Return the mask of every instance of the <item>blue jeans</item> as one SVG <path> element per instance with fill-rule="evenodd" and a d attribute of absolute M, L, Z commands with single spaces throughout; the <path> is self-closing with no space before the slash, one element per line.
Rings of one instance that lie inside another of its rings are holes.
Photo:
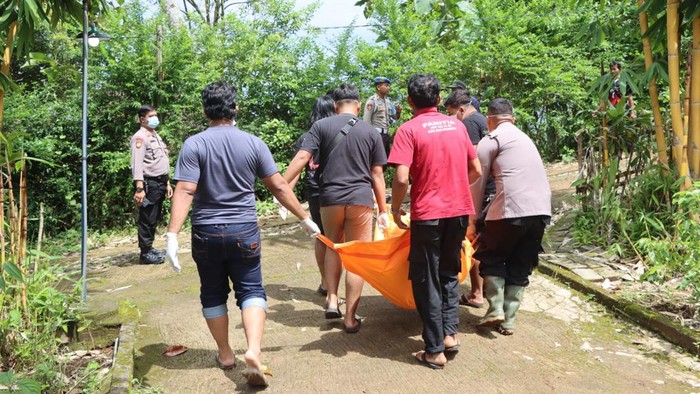
<path fill-rule="evenodd" d="M 201 286 L 200 291 L 200 298 L 205 318 L 214 318 L 222 316 L 227 313 L 226 305 L 230 291 L 229 278 L 232 282 L 237 305 L 241 310 L 249 306 L 259 306 L 266 309 L 266 297 L 262 283 L 261 262 L 261 236 L 256 222 L 238 224 L 192 225 L 192 255 L 199 273 Z"/>

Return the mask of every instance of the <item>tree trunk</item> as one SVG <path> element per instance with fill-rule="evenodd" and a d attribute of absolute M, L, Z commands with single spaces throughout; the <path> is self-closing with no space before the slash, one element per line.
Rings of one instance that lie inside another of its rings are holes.
<path fill-rule="evenodd" d="M 700 179 L 700 15 L 694 16 L 692 32 L 693 36 L 692 43 L 692 61 L 693 65 L 690 88 L 690 110 L 688 152 L 688 156 L 690 163 L 691 173 L 694 179 Z"/>
<path fill-rule="evenodd" d="M 658 96 L 658 91 L 655 77 L 650 81 L 649 88 L 649 93 L 653 115 L 654 124 L 658 156 L 659 162 L 663 167 L 668 168 L 668 158 L 665 134 Z M 648 17 L 646 13 L 640 13 L 640 22 L 641 34 L 643 38 L 643 47 L 645 62 L 645 66 L 648 71 L 653 63 L 653 59 L 649 37 L 644 37 L 648 28 Z M 645 0 L 638 0 L 638 6 L 641 7 Z"/>
<path fill-rule="evenodd" d="M 680 99 L 679 30 L 679 15 L 678 10 L 679 4 L 679 0 L 667 0 L 667 35 L 668 57 L 668 68 L 670 95 L 671 120 L 673 132 L 673 139 L 672 144 L 673 158 L 677 167 L 679 177 L 686 177 L 688 170 L 687 156 L 683 149 L 683 120 Z M 687 189 L 685 181 L 681 186 L 682 191 Z"/>
<path fill-rule="evenodd" d="M 176 29 L 180 28 L 183 24 L 183 20 L 178 6 L 175 2 L 175 0 L 160 0 L 160 6 L 163 11 L 167 16 L 170 26 Z"/>

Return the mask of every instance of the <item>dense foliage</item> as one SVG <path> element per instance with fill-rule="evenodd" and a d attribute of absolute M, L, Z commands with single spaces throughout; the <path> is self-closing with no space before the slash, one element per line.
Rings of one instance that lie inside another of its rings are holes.
<path fill-rule="evenodd" d="M 473 1 L 465 18 L 452 24 L 448 35 L 443 27 L 431 21 L 441 18 L 436 12 L 418 12 L 397 0 L 374 1 L 371 20 L 379 39 L 376 44 L 354 39 L 350 29 L 336 40 L 334 50 L 324 50 L 318 43 L 318 32 L 308 25 L 312 10 L 292 11 L 294 2 L 280 0 L 249 5 L 229 13 L 216 25 L 190 20 L 190 28 L 171 28 L 163 15 L 149 13 L 142 3 L 128 3 L 103 18 L 100 26 L 113 37 L 89 53 L 89 224 L 94 232 L 130 226 L 134 208 L 130 196 L 128 139 L 137 129 L 134 112 L 142 102 L 156 104 L 163 120 L 162 135 L 176 155 L 183 140 L 206 126 L 199 104 L 199 92 L 206 83 L 221 79 L 229 80 L 240 90 L 240 127 L 265 139 L 282 169 L 290 160 L 294 140 L 305 130 L 309 109 L 314 99 L 342 81 L 350 81 L 361 87 L 366 98 L 371 94 L 371 77 L 384 74 L 394 79 L 393 96 L 405 96 L 405 80 L 415 72 L 435 73 L 446 85 L 454 79 L 463 79 L 482 102 L 501 95 L 514 101 L 520 126 L 533 137 L 548 161 L 571 156 L 575 148 L 574 133 L 595 121 L 585 114 L 595 106 L 596 98 L 586 92 L 599 73 L 599 63 L 607 56 L 614 58 L 635 57 L 630 48 L 634 39 L 628 32 L 594 50 L 579 32 L 602 14 L 623 22 L 631 19 L 632 7 L 596 10 L 595 1 L 562 3 L 540 0 L 525 5 L 521 2 L 503 2 L 497 6 L 485 0 Z M 52 161 L 53 166 L 32 165 L 29 170 L 31 197 L 30 226 L 36 222 L 38 203 L 46 204 L 47 232 L 57 235 L 79 223 L 80 115 L 80 49 L 72 31 L 58 31 L 41 35 L 36 50 L 46 56 L 36 56 L 14 75 L 21 82 L 6 102 L 5 133 L 24 133 L 23 146 L 29 155 Z M 157 63 L 159 25 L 162 29 L 162 64 Z M 262 201 L 269 196 L 261 186 L 259 196 Z"/>

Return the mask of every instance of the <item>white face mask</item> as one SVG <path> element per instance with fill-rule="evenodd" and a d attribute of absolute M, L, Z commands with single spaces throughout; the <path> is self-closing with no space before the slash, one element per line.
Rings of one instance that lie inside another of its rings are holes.
<path fill-rule="evenodd" d="M 157 128 L 160 123 L 159 120 L 160 119 L 156 116 L 152 116 L 147 119 L 147 126 L 153 129 Z"/>

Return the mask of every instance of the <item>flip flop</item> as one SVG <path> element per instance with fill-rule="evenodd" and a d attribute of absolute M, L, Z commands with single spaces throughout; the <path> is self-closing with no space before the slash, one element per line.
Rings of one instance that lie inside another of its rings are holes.
<path fill-rule="evenodd" d="M 234 363 L 229 365 L 225 365 L 219 360 L 218 355 L 215 355 L 214 360 L 215 358 L 215 362 L 218 368 L 222 370 L 231 370 L 235 368 L 236 364 L 234 358 Z"/>
<path fill-rule="evenodd" d="M 327 296 L 328 291 L 321 285 L 320 284 L 317 290 L 317 294 L 318 293 L 323 296 Z"/>
<path fill-rule="evenodd" d="M 485 305 L 482 303 L 476 303 L 468 300 L 468 298 L 464 295 L 466 294 L 462 294 L 459 300 L 459 305 L 471 307 L 476 308 L 478 309 L 483 307 Z"/>
<path fill-rule="evenodd" d="M 342 314 L 339 310 L 338 308 L 327 308 L 325 312 L 325 319 L 333 319 L 342 318 Z"/>
<path fill-rule="evenodd" d="M 338 300 L 338 308 L 346 303 L 345 299 L 339 297 Z M 328 309 L 328 304 L 327 301 L 324 307 L 326 309 Z"/>
<path fill-rule="evenodd" d="M 459 350 L 461 346 L 461 342 L 458 341 L 455 345 L 448 347 L 447 346 L 444 350 L 444 353 L 457 353 Z"/>
<path fill-rule="evenodd" d="M 252 367 L 248 367 L 243 370 L 242 375 L 246 378 L 248 385 L 252 386 L 265 387 L 269 386 L 269 378 L 265 375 L 272 376 L 271 372 L 267 368 L 263 366 L 262 370 Z"/>
<path fill-rule="evenodd" d="M 344 329 L 345 333 L 352 334 L 360 332 L 362 321 L 356 314 L 355 319 L 357 321 L 357 325 L 356 325 L 353 327 L 344 326 Z"/>
<path fill-rule="evenodd" d="M 414 353 L 414 358 L 420 362 L 422 364 L 427 366 L 432 369 L 443 369 L 445 365 L 431 362 L 427 360 L 427 353 L 424 351 L 419 351 L 421 352 Z"/>

